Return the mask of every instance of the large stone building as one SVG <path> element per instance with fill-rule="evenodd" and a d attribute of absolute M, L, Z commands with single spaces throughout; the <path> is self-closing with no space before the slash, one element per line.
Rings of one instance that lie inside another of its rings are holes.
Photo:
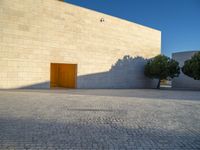
<path fill-rule="evenodd" d="M 194 80 L 193 78 L 189 77 L 186 75 L 181 71 L 180 75 L 178 76 L 180 77 L 174 78 L 173 78 L 172 82 L 172 86 L 173 88 L 182 89 L 196 89 L 200 90 L 200 81 L 198 80 Z M 179 62 L 180 67 L 182 67 L 183 66 L 185 61 L 189 59 L 191 59 L 191 58 L 196 52 L 200 52 L 198 51 L 187 51 L 183 52 L 179 52 L 175 53 L 172 54 L 172 58 Z"/>
<path fill-rule="evenodd" d="M 104 14 L 69 4 L 56 0 L 0 0 L 0 89 L 25 88 L 46 88 L 55 87 L 78 88 L 150 88 L 154 87 L 156 83 L 143 75 L 143 67 L 146 59 L 154 56 L 160 54 L 161 40 L 161 32 L 157 30 L 137 24 Z"/>

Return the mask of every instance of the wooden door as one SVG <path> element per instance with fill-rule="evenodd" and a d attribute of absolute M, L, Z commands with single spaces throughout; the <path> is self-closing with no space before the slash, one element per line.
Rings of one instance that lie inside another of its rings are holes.
<path fill-rule="evenodd" d="M 50 84 L 51 87 L 59 87 L 58 81 L 58 77 L 59 73 L 58 75 L 59 68 L 59 65 L 57 64 L 51 63 L 51 67 L 50 80 L 51 81 Z"/>
<path fill-rule="evenodd" d="M 53 68 L 51 72 L 52 76 L 51 74 L 51 87 L 55 87 L 72 88 L 76 88 L 77 72 L 77 65 L 75 64 L 55 64 L 55 65 L 53 64 L 52 66 Z"/>

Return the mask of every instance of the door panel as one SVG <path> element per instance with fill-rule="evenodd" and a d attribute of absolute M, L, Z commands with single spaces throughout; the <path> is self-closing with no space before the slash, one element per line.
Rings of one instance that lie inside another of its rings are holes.
<path fill-rule="evenodd" d="M 58 64 L 51 64 L 51 76 L 50 74 L 51 81 L 50 86 L 53 87 L 57 87 L 58 85 Z"/>
<path fill-rule="evenodd" d="M 51 67 L 51 87 L 55 87 L 72 88 L 76 88 L 77 71 L 77 65 L 75 64 L 52 64 Z"/>

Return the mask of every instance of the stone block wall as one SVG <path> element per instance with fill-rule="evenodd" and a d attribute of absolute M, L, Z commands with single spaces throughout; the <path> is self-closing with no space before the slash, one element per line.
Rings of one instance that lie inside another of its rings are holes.
<path fill-rule="evenodd" d="M 139 60 L 139 65 L 132 60 L 136 57 L 151 58 L 160 53 L 161 41 L 161 32 L 157 30 L 107 15 L 59 1 L 55 0 L 0 0 L 0 84 L 0 89 L 23 88 L 49 88 L 50 76 L 50 63 L 66 63 L 78 65 L 78 88 L 145 88 L 154 87 L 154 82 L 143 76 L 143 65 L 144 61 Z M 131 62 L 134 68 L 125 66 L 122 68 L 115 69 L 116 73 L 111 72 L 113 66 L 121 60 L 128 55 Z"/>

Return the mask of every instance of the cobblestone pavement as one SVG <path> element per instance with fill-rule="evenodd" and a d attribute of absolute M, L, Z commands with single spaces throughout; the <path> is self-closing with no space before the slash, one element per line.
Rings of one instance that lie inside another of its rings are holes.
<path fill-rule="evenodd" d="M 151 150 L 166 149 L 195 150 L 200 149 L 200 91 L 176 91 L 154 90 L 106 90 L 81 90 L 71 91 L 33 90 L 14 90 L 12 91 L 0 91 L 0 149 L 50 149 L 88 149 L 92 150 L 99 149 L 117 149 L 124 150 L 131 149 Z M 148 99 L 148 93 L 155 96 L 150 95 Z"/>

